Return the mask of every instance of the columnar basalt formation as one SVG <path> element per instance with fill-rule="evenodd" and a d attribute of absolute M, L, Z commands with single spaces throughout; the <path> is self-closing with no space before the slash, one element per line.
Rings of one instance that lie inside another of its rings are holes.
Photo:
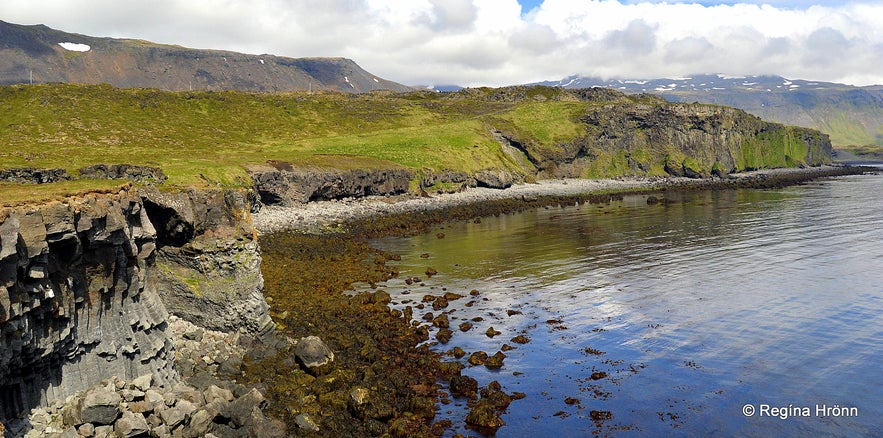
<path fill-rule="evenodd" d="M 32 407 L 59 399 L 97 383 L 103 377 L 115 375 L 126 379 L 152 373 L 160 385 L 177 380 L 171 341 L 165 331 L 168 314 L 155 288 L 156 233 L 139 198 L 130 190 L 111 195 L 90 195 L 86 197 L 3 211 L 0 226 L 0 376 L 0 416 L 11 418 Z"/>
<path fill-rule="evenodd" d="M 206 328 L 234 332 L 253 339 L 274 330 L 262 292 L 261 260 L 249 215 L 250 201 L 246 195 L 235 190 L 164 192 L 152 188 L 124 189 L 114 194 L 95 194 L 37 205 L 7 209 L 0 212 L 0 407 L 0 420 L 16 419 L 33 407 L 49 404 L 90 387 L 109 377 L 130 380 L 150 373 L 156 386 L 171 386 L 180 380 L 175 365 L 175 354 L 167 323 L 171 312 Z"/>

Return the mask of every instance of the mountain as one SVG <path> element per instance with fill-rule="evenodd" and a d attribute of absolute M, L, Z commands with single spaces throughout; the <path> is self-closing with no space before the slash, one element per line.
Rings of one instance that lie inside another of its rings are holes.
<path fill-rule="evenodd" d="M 785 124 L 815 128 L 830 135 L 834 146 L 867 145 L 883 145 L 883 85 L 860 87 L 834 83 L 788 79 L 778 76 L 755 76 L 737 77 L 721 75 L 696 75 L 685 78 L 638 80 L 606 80 L 592 77 L 570 76 L 559 81 L 547 81 L 539 84 L 567 88 L 605 87 L 629 93 L 652 93 L 674 102 L 699 102 L 737 107 L 764 119 Z"/>
<path fill-rule="evenodd" d="M 156 88 L 174 91 L 197 90 L 236 90 L 264 92 L 306 90 L 332 90 L 350 92 L 364 92 L 378 90 L 410 91 L 410 87 L 380 78 L 364 70 L 352 60 L 341 58 L 291 58 L 268 55 L 251 55 L 227 51 L 194 49 L 177 46 L 157 44 L 141 40 L 102 38 L 64 32 L 41 25 L 18 25 L 0 21 L 0 85 L 51 82 L 96 84 L 105 83 L 122 88 Z"/>

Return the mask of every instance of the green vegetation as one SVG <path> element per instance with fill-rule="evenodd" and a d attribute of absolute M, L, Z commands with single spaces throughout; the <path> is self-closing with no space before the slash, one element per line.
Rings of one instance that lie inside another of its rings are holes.
<path fill-rule="evenodd" d="M 44 85 L 0 87 L 0 167 L 63 168 L 76 177 L 81 168 L 98 163 L 122 163 L 160 167 L 169 178 L 165 187 L 243 187 L 251 185 L 245 167 L 270 160 L 285 161 L 301 167 L 376 168 L 395 166 L 471 172 L 487 168 L 503 168 L 533 176 L 533 169 L 507 155 L 490 133 L 498 129 L 519 140 L 534 158 L 558 160 L 578 152 L 579 144 L 598 132 L 581 120 L 590 111 L 623 104 L 664 105 L 663 101 L 646 96 L 629 97 L 611 90 L 566 90 L 544 87 L 514 87 L 502 89 L 469 89 L 452 94 L 430 92 L 349 94 L 332 92 L 259 94 L 240 92 L 168 92 L 151 89 L 119 89 L 106 85 Z M 626 151 L 594 151 L 580 158 L 581 176 L 613 176 L 634 173 L 636 167 L 648 174 L 664 174 L 658 153 L 637 148 Z M 114 190 L 124 181 L 74 181 L 34 186 L 0 182 L 0 205 L 96 190 Z M 785 143 L 773 135 L 744 146 L 742 161 L 748 167 L 784 166 L 795 163 L 807 147 L 792 135 Z M 783 154 L 796 158 L 792 161 L 776 158 Z M 639 128 L 633 135 L 646 137 Z"/>
<path fill-rule="evenodd" d="M 855 155 L 861 159 L 870 160 L 883 160 L 883 146 L 877 145 L 867 145 L 863 146 L 859 146 L 847 148 L 843 149 Z"/>
<path fill-rule="evenodd" d="M 865 125 L 868 121 L 855 118 L 850 113 L 845 112 L 841 109 L 831 108 L 830 111 L 824 112 L 825 119 L 817 121 L 818 129 L 825 133 L 829 133 L 833 144 L 839 146 L 873 144 L 883 147 L 883 125 L 877 126 L 877 135 L 875 136 L 872 129 Z M 880 124 L 879 120 L 883 120 L 883 113 L 877 111 L 878 118 L 873 123 Z"/>
<path fill-rule="evenodd" d="M 805 159 L 810 152 L 810 148 L 806 141 L 798 135 L 793 127 L 782 127 L 779 129 L 760 133 L 754 142 L 745 141 L 741 149 L 741 160 L 737 160 L 737 166 L 741 169 L 757 169 L 771 167 L 792 167 L 805 164 Z"/>

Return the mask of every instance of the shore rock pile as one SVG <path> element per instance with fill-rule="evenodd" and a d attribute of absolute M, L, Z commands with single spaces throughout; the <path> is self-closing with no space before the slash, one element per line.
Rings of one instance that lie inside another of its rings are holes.
<path fill-rule="evenodd" d="M 224 332 L 205 329 L 173 315 L 169 319 L 169 331 L 175 347 L 176 365 L 182 379 L 198 386 L 207 387 L 208 384 L 201 384 L 193 382 L 194 378 L 208 383 L 220 384 L 211 377 L 205 376 L 222 376 L 226 378 L 231 378 L 239 375 L 242 362 L 246 350 L 240 343 L 241 337 L 238 332 Z"/>
<path fill-rule="evenodd" d="M 133 437 L 140 436 L 169 437 L 173 436 L 190 437 L 231 437 L 240 436 L 279 437 L 284 436 L 285 426 L 278 421 L 268 419 L 261 410 L 267 404 L 264 397 L 256 388 L 241 393 L 236 386 L 233 390 L 212 385 L 203 391 L 185 384 L 178 384 L 170 388 L 152 386 L 152 375 L 145 375 L 127 382 L 114 377 L 103 381 L 101 385 L 95 386 L 68 398 L 64 403 L 33 410 L 30 418 L 31 430 L 25 433 L 24 437 Z"/>
<path fill-rule="evenodd" d="M 263 413 L 268 404 L 260 390 L 235 383 L 232 378 L 240 373 L 240 366 L 247 349 L 240 344 L 240 334 L 236 332 L 227 333 L 205 329 L 172 315 L 169 319 L 169 331 L 175 345 L 176 359 L 182 382 L 171 385 L 158 385 L 151 373 L 128 381 L 113 377 L 50 406 L 32 410 L 28 423 L 12 424 L 9 431 L 15 436 L 36 437 L 127 437 L 143 436 L 164 437 L 229 437 L 280 437 L 286 435 L 286 426 L 278 420 L 271 420 Z"/>

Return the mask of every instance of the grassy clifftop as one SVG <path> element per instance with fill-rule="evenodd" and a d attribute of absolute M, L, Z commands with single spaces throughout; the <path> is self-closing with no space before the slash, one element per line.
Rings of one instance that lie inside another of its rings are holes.
<path fill-rule="evenodd" d="M 587 146 L 598 142 L 596 137 L 611 133 L 587 123 L 588 114 L 621 112 L 623 108 L 664 108 L 670 104 L 651 96 L 628 96 L 608 89 L 570 90 L 542 87 L 518 87 L 499 89 L 473 89 L 451 94 L 425 92 L 348 94 L 327 92 L 311 93 L 258 94 L 239 92 L 167 92 L 149 89 L 119 89 L 104 85 L 70 85 L 0 86 L 0 169 L 17 167 L 64 168 L 74 177 L 82 167 L 98 163 L 123 163 L 160 167 L 168 176 L 167 186 L 250 186 L 244 165 L 277 160 L 308 166 L 343 168 L 368 168 L 402 166 L 414 169 L 453 170 L 469 173 L 492 167 L 527 174 L 541 172 L 541 160 L 568 160 L 566 151 L 582 148 L 583 167 L 568 169 L 568 176 L 609 176 L 619 174 L 663 174 L 662 156 L 654 148 L 664 147 L 678 152 L 682 160 L 695 154 L 679 146 L 677 135 L 661 146 L 652 142 L 631 145 L 630 155 L 648 155 L 647 167 L 602 168 L 591 161 L 619 153 L 608 141 L 598 153 Z M 805 156 L 782 157 L 782 151 L 772 149 L 768 158 L 761 152 L 751 152 L 751 167 L 806 164 Z M 781 144 L 774 131 L 759 126 L 744 132 L 745 145 L 763 150 L 766 144 Z M 110 183 L 76 181 L 50 184 L 40 190 L 49 196 L 67 191 L 107 187 Z M 506 151 L 492 133 L 504 132 L 530 161 L 519 160 Z M 21 194 L 23 185 L 4 183 L 0 185 L 0 200 L 8 201 Z M 646 127 L 634 127 L 635 132 L 646 132 Z"/>

